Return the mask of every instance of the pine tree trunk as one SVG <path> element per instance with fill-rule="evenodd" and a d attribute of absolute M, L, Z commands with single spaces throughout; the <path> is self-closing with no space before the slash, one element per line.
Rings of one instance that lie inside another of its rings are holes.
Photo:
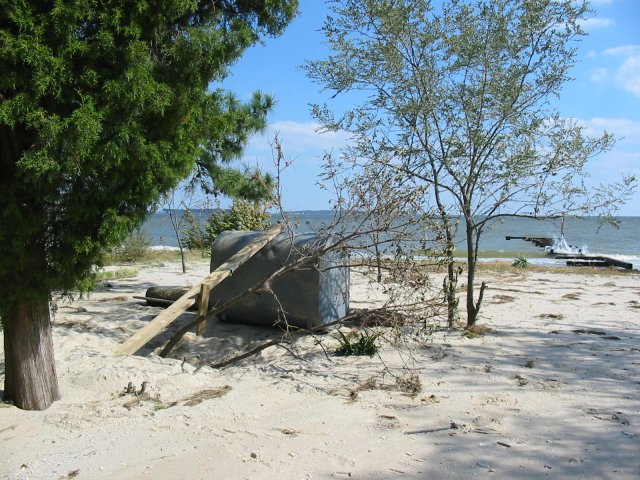
<path fill-rule="evenodd" d="M 25 410 L 44 410 L 60 397 L 54 357 L 48 296 L 44 295 L 36 300 L 22 300 L 3 318 L 5 365 L 4 399 L 10 400 L 18 407 Z"/>

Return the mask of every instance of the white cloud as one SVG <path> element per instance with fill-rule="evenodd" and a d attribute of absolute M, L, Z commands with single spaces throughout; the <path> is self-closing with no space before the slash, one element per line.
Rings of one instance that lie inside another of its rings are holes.
<path fill-rule="evenodd" d="M 616 83 L 621 86 L 624 90 L 628 91 L 640 97 L 640 52 L 639 54 L 626 58 L 625 60 L 618 70 L 616 76 Z"/>
<path fill-rule="evenodd" d="M 640 152 L 625 152 L 617 150 L 613 150 L 605 153 L 593 159 L 589 163 L 589 170 L 591 177 L 599 183 L 613 183 L 621 180 L 623 174 L 626 176 L 634 176 L 640 179 Z M 634 198 L 629 203 L 636 203 L 640 205 L 640 193 L 636 191 Z M 637 215 L 638 208 L 631 208 L 630 210 L 625 208 L 629 215 Z"/>
<path fill-rule="evenodd" d="M 628 119 L 620 119 L 595 117 L 590 119 L 576 119 L 576 121 L 586 129 L 585 133 L 592 136 L 598 136 L 604 131 L 611 133 L 617 138 L 622 140 L 625 145 L 640 145 L 640 121 Z"/>
<path fill-rule="evenodd" d="M 621 46 L 607 49 L 602 52 L 603 54 L 608 56 L 625 57 L 632 56 L 640 54 L 640 45 L 625 45 Z"/>
<path fill-rule="evenodd" d="M 585 30 L 589 30 L 599 28 L 607 28 L 613 26 L 615 22 L 611 19 L 607 18 L 590 18 L 579 21 L 579 23 Z"/>
<path fill-rule="evenodd" d="M 601 55 L 613 58 L 621 62 L 614 66 L 615 70 L 610 76 L 605 68 L 592 69 L 591 80 L 598 83 L 606 81 L 611 81 L 618 87 L 636 96 L 640 97 L 640 45 L 633 45 L 624 45 L 607 49 L 601 52 Z M 589 53 L 590 57 L 597 55 Z"/>
<path fill-rule="evenodd" d="M 349 135 L 345 132 L 329 132 L 321 133 L 321 126 L 316 122 L 298 122 L 287 120 L 276 122 L 270 125 L 265 133 L 254 136 L 250 141 L 250 148 L 263 151 L 271 151 L 271 143 L 277 134 L 282 145 L 285 156 L 294 158 L 307 155 L 320 156 L 326 151 L 337 151 L 348 143 Z"/>

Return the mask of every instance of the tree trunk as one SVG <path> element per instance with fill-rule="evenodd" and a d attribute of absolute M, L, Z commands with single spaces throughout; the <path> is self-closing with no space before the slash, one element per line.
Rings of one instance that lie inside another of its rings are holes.
<path fill-rule="evenodd" d="M 374 245 L 376 261 L 377 275 L 377 282 L 380 283 L 382 282 L 382 260 L 381 253 L 379 249 L 379 240 L 378 235 L 375 235 L 373 241 L 374 239 Z"/>
<path fill-rule="evenodd" d="M 467 321 L 467 328 L 472 327 L 476 323 L 478 311 L 475 304 L 474 297 L 474 290 L 476 266 L 477 259 L 475 255 L 475 251 L 473 239 L 473 229 L 467 220 L 466 231 L 467 255 L 467 284 L 466 299 Z"/>
<path fill-rule="evenodd" d="M 450 218 L 442 206 L 440 206 L 440 211 L 443 217 L 443 222 L 445 234 L 445 253 L 447 265 L 447 275 L 444 280 L 443 285 L 447 307 L 447 320 L 449 328 L 452 328 L 459 319 L 458 301 L 457 292 L 457 282 L 460 271 L 456 270 L 453 254 L 455 247 L 453 228 Z"/>
<path fill-rule="evenodd" d="M 60 397 L 54 357 L 48 295 L 44 294 L 37 299 L 19 300 L 14 308 L 3 318 L 5 359 L 5 368 L 4 399 L 12 401 L 17 407 L 26 410 L 44 410 Z"/>
<path fill-rule="evenodd" d="M 473 227 L 468 221 L 467 226 L 467 261 L 468 265 L 467 276 L 467 293 L 466 298 L 467 302 L 467 322 L 466 329 L 470 328 L 475 325 L 480 310 L 487 284 L 483 281 L 479 291 L 477 303 L 474 299 L 475 278 L 477 263 L 477 253 L 474 241 L 474 234 Z"/>
<path fill-rule="evenodd" d="M 447 275 L 444 280 L 443 285 L 447 307 L 447 320 L 449 328 L 453 328 L 459 317 L 458 307 L 457 288 L 458 272 L 455 268 L 455 263 L 452 256 L 451 250 L 448 246 L 447 253 Z"/>

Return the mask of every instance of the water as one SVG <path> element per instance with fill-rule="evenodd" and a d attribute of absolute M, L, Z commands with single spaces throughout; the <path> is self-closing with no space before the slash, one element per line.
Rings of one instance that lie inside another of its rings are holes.
<path fill-rule="evenodd" d="M 583 219 L 565 218 L 564 234 L 569 244 L 580 247 L 586 245 L 590 254 L 608 256 L 633 263 L 635 269 L 640 269 L 640 217 L 619 217 L 619 229 L 608 225 L 600 226 L 597 217 L 587 217 Z M 543 249 L 523 240 L 506 240 L 506 236 L 552 237 L 560 235 L 560 221 L 542 221 L 523 218 L 507 218 L 484 233 L 480 245 L 480 258 L 485 259 L 527 257 L 532 264 L 564 265 L 564 263 L 543 255 Z M 167 212 L 158 212 L 150 217 L 143 227 L 152 240 L 154 246 L 177 247 L 177 240 Z M 328 225 L 333 222 L 333 211 L 300 211 L 287 214 L 298 232 L 302 232 L 316 229 L 323 224 Z M 458 251 L 465 251 L 464 232 L 459 231 L 456 237 Z M 203 210 L 194 212 L 201 221 L 207 218 L 210 212 Z M 280 216 L 274 215 L 272 220 L 277 221 Z"/>

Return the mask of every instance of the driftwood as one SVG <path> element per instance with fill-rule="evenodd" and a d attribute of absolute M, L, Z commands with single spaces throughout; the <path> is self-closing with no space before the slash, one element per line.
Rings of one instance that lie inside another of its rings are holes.
<path fill-rule="evenodd" d="M 449 426 L 444 427 L 440 427 L 410 431 L 404 432 L 405 435 L 421 434 L 426 433 L 431 433 L 443 431 L 453 430 L 461 428 L 461 426 L 455 422 L 451 422 Z"/>
<path fill-rule="evenodd" d="M 223 368 L 227 366 L 231 365 L 239 361 L 257 354 L 269 347 L 278 345 L 284 342 L 284 340 L 280 339 L 279 340 L 275 340 L 264 343 L 244 353 L 220 362 L 210 365 L 211 368 Z"/>
<path fill-rule="evenodd" d="M 132 298 L 143 300 L 150 306 L 159 306 L 163 307 L 170 306 L 182 297 L 190 289 L 187 287 L 151 287 L 146 290 L 145 296 L 135 296 Z"/>

